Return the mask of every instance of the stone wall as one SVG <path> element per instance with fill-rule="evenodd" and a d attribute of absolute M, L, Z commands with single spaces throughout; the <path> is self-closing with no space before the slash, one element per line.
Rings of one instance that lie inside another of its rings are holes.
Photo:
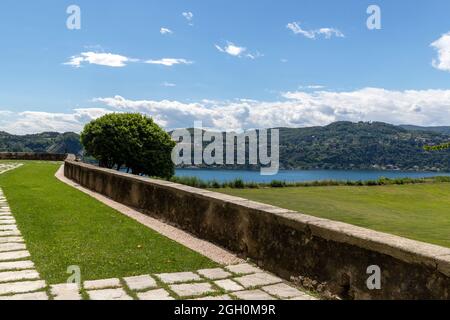
<path fill-rule="evenodd" d="M 2 152 L 4 153 L 0 153 L 0 160 L 29 160 L 50 161 L 63 161 L 67 158 L 65 154 L 61 154 L 39 153 L 20 153 L 6 152 Z"/>
<path fill-rule="evenodd" d="M 65 176 L 85 187 L 109 197 L 114 200 L 188 231 L 204 239 L 222 246 L 246 258 L 250 258 L 261 267 L 287 279 L 300 276 L 306 277 L 316 283 L 324 284 L 327 289 L 345 299 L 450 299 L 450 249 L 414 241 L 341 223 L 309 216 L 295 212 L 247 200 L 167 182 L 138 177 L 69 160 L 65 164 Z M 369 290 L 367 286 L 367 268 L 372 265 L 381 267 L 381 290 Z"/>

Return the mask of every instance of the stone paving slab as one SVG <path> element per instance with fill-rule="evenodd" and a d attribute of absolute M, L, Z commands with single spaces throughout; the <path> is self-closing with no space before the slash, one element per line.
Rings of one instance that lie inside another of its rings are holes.
<path fill-rule="evenodd" d="M 0 261 L 8 261 L 25 259 L 30 257 L 30 253 L 28 251 L 24 250 L 23 251 L 19 251 L 9 252 L 0 253 Z"/>
<path fill-rule="evenodd" d="M 230 279 L 225 279 L 227 280 L 221 280 L 213 282 L 216 284 L 214 285 L 216 285 L 222 289 L 229 292 L 237 291 L 241 291 L 246 289 L 234 281 Z"/>
<path fill-rule="evenodd" d="M 7 282 L 19 281 L 24 280 L 39 280 L 39 273 L 33 270 L 23 270 L 21 271 L 17 271 L 1 272 L 0 275 L 0 283 Z"/>
<path fill-rule="evenodd" d="M 116 278 L 112 278 L 112 279 L 99 280 L 89 281 L 84 282 L 84 288 L 87 290 L 93 290 L 111 288 L 117 288 L 121 287 L 121 285 L 120 280 Z"/>
<path fill-rule="evenodd" d="M 226 269 L 236 274 L 250 274 L 255 273 L 263 271 L 262 270 L 256 267 L 249 264 L 241 264 L 237 265 L 227 266 Z"/>
<path fill-rule="evenodd" d="M 200 281 L 202 280 L 200 276 L 192 272 L 182 272 L 180 273 L 169 273 L 157 274 L 156 276 L 163 282 L 167 284 L 171 284 L 187 282 L 196 281 Z"/>
<path fill-rule="evenodd" d="M 174 300 L 174 298 L 170 296 L 170 295 L 166 290 L 162 289 L 155 289 L 157 290 L 152 290 L 145 292 L 137 293 L 139 300 Z"/>
<path fill-rule="evenodd" d="M 16 221 L 12 219 L 0 219 L 0 225 L 15 225 L 16 223 Z"/>
<path fill-rule="evenodd" d="M 291 300 L 308 301 L 315 301 L 320 300 L 312 296 L 305 294 L 301 296 L 288 299 L 286 300 Z"/>
<path fill-rule="evenodd" d="M 23 243 L 24 241 L 25 240 L 21 237 L 16 236 L 14 237 L 0 237 L 0 244 L 7 243 Z"/>
<path fill-rule="evenodd" d="M 117 289 L 108 289 L 98 290 L 88 291 L 88 294 L 91 300 L 133 300 L 124 290 L 120 288 L 115 288 Z"/>
<path fill-rule="evenodd" d="M 224 300 L 222 301 L 229 300 L 233 300 L 230 296 L 226 295 L 220 295 L 222 296 L 204 297 L 195 299 L 193 300 L 204 301 L 217 301 Z"/>
<path fill-rule="evenodd" d="M 34 263 L 31 261 L 17 261 L 15 262 L 0 262 L 0 272 L 3 271 L 21 270 L 28 269 L 34 269 Z"/>
<path fill-rule="evenodd" d="M 38 281 L 26 281 L 22 282 L 6 283 L 0 284 L 0 295 L 14 294 L 21 293 L 25 293 L 42 290 L 46 287 L 46 285 L 45 281 L 40 280 Z"/>
<path fill-rule="evenodd" d="M 216 268 L 214 269 L 206 269 L 198 270 L 197 273 L 206 278 L 212 280 L 218 280 L 228 278 L 232 276 L 232 274 L 220 268 Z"/>
<path fill-rule="evenodd" d="M 179 296 L 183 298 L 184 297 L 202 296 L 216 292 L 216 291 L 212 286 L 210 283 L 193 283 L 191 284 L 185 284 L 171 285 L 170 288 L 173 291 Z"/>
<path fill-rule="evenodd" d="M 277 284 L 264 287 L 261 289 L 273 296 L 276 296 L 282 299 L 288 299 L 293 298 L 300 297 L 304 296 L 304 293 L 295 288 L 292 287 L 284 283 L 281 283 Z"/>
<path fill-rule="evenodd" d="M 17 251 L 26 250 L 26 248 L 25 244 L 17 243 L 0 243 L 0 253 L 3 252 Z"/>
<path fill-rule="evenodd" d="M 67 283 L 65 284 L 53 285 L 50 287 L 50 291 L 52 295 L 54 300 L 73 301 L 82 299 L 78 285 L 74 283 Z"/>
<path fill-rule="evenodd" d="M 0 237 L 19 236 L 21 236 L 21 233 L 17 230 L 14 231 L 0 231 Z"/>
<path fill-rule="evenodd" d="M 156 282 L 152 277 L 148 275 L 143 275 L 145 276 L 128 277 L 123 279 L 131 290 L 137 291 L 141 291 L 147 289 L 157 288 L 158 286 Z"/>
<path fill-rule="evenodd" d="M 12 301 L 16 300 L 21 301 L 27 301 L 25 300 L 34 301 L 40 301 L 49 300 L 49 298 L 45 292 L 35 292 L 35 293 L 15 294 L 17 295 L 8 296 L 4 296 L 0 297 L 0 300 L 5 300 Z"/>
<path fill-rule="evenodd" d="M 18 231 L 18 230 L 16 225 L 0 225 L 0 231 Z"/>
<path fill-rule="evenodd" d="M 246 288 L 251 288 L 255 287 L 268 285 L 272 284 L 281 283 L 283 280 L 270 274 L 263 272 L 259 273 L 258 273 L 245 276 L 234 279 L 236 281 L 240 284 Z"/>
<path fill-rule="evenodd" d="M 238 299 L 245 300 L 275 300 L 275 298 L 273 297 L 261 290 L 252 290 L 250 291 L 246 291 L 234 292 L 233 295 L 235 295 Z"/>

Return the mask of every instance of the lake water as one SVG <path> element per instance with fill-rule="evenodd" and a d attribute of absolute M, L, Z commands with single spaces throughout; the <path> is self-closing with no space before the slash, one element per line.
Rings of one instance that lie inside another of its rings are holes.
<path fill-rule="evenodd" d="M 419 178 L 439 176 L 450 176 L 450 173 L 395 171 L 358 170 L 347 171 L 343 170 L 288 170 L 280 171 L 277 175 L 271 176 L 262 176 L 259 171 L 232 170 L 200 169 L 176 169 L 176 176 L 196 177 L 206 181 L 210 181 L 215 180 L 219 182 L 225 182 L 232 181 L 239 178 L 246 182 L 268 183 L 274 180 L 279 180 L 289 182 L 322 181 L 324 180 L 353 181 L 359 181 L 376 180 L 383 177 L 390 178 Z"/>

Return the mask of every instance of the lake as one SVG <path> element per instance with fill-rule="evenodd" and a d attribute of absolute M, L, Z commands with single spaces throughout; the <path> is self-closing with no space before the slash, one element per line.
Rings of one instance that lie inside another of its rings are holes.
<path fill-rule="evenodd" d="M 324 180 L 357 181 L 377 180 L 383 177 L 390 178 L 421 178 L 439 176 L 450 176 L 450 173 L 398 171 L 357 170 L 348 171 L 344 170 L 281 170 L 277 175 L 271 176 L 262 176 L 259 171 L 231 170 L 209 169 L 176 169 L 176 175 L 182 177 L 196 177 L 206 181 L 210 181 L 215 180 L 219 182 L 225 182 L 232 181 L 239 178 L 246 182 L 268 183 L 274 180 L 279 180 L 289 182 L 322 181 Z"/>

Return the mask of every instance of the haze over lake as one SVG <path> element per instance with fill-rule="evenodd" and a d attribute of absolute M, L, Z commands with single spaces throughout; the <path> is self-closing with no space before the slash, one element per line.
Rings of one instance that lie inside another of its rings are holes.
<path fill-rule="evenodd" d="M 320 181 L 326 180 L 351 181 L 359 181 L 376 180 L 384 177 L 393 179 L 396 178 L 421 178 L 439 176 L 450 176 L 450 173 L 438 172 L 425 172 L 401 171 L 355 170 L 348 171 L 344 170 L 281 170 L 277 175 L 271 176 L 262 176 L 259 171 L 234 170 L 206 169 L 176 169 L 176 175 L 180 177 L 196 177 L 205 181 L 210 181 L 215 180 L 219 182 L 225 182 L 232 181 L 239 178 L 246 182 L 250 182 L 267 183 L 276 180 L 291 182 Z"/>

